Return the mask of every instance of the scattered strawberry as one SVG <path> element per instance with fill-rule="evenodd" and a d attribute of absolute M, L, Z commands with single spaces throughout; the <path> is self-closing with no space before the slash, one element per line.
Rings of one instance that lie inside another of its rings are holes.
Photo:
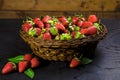
<path fill-rule="evenodd" d="M 65 31 L 65 29 L 64 25 L 58 22 L 56 23 L 56 27 L 58 30 Z"/>
<path fill-rule="evenodd" d="M 33 27 L 29 22 L 25 22 L 22 26 L 22 30 L 26 32 L 28 32 L 29 29 Z"/>
<path fill-rule="evenodd" d="M 75 35 L 75 31 L 71 32 L 71 36 L 73 39 Z"/>
<path fill-rule="evenodd" d="M 52 38 L 51 39 L 51 34 L 49 32 L 45 32 L 42 37 L 44 40 L 51 40 Z"/>
<path fill-rule="evenodd" d="M 47 15 L 43 17 L 42 20 L 44 23 L 49 23 L 49 20 L 53 19 L 49 16 Z"/>
<path fill-rule="evenodd" d="M 24 72 L 29 66 L 29 61 L 22 61 L 18 63 L 18 71 L 20 72 Z"/>
<path fill-rule="evenodd" d="M 30 61 L 32 58 L 32 54 L 27 54 L 29 53 L 25 54 L 23 60 Z"/>
<path fill-rule="evenodd" d="M 93 23 L 98 21 L 98 19 L 96 15 L 89 15 L 88 20 L 88 21 L 93 22 Z"/>
<path fill-rule="evenodd" d="M 31 62 L 30 60 L 31 64 L 31 68 L 33 68 L 38 67 L 40 63 L 38 59 L 39 58 L 33 57 L 35 58 L 32 58 Z"/>
<path fill-rule="evenodd" d="M 12 72 L 15 71 L 16 67 L 16 65 L 15 64 L 11 62 L 7 62 L 3 68 L 2 69 L 2 74 L 7 74 Z"/>
<path fill-rule="evenodd" d="M 70 68 L 74 68 L 80 65 L 81 61 L 76 57 L 72 59 L 69 66 Z"/>

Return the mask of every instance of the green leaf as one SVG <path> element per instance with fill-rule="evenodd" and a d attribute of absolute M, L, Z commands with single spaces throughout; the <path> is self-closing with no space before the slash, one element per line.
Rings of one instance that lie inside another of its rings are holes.
<path fill-rule="evenodd" d="M 34 36 L 36 35 L 36 28 L 32 29 L 34 28 L 30 28 L 28 32 L 29 35 L 33 37 Z"/>
<path fill-rule="evenodd" d="M 60 36 L 60 40 L 71 40 L 72 38 L 70 34 L 66 33 L 62 33 Z"/>
<path fill-rule="evenodd" d="M 34 71 L 30 68 L 28 68 L 28 69 L 24 71 L 24 74 L 30 78 L 33 79 L 35 75 Z"/>
<path fill-rule="evenodd" d="M 98 23 L 94 23 L 94 24 L 98 30 L 102 30 L 102 26 Z"/>
<path fill-rule="evenodd" d="M 13 57 L 8 59 L 8 61 L 15 63 L 20 63 L 18 62 L 22 61 L 24 56 L 22 55 L 18 55 L 20 56 Z"/>
<path fill-rule="evenodd" d="M 55 27 L 51 27 L 50 29 L 50 33 L 53 35 L 57 35 L 58 33 L 58 29 Z"/>
<path fill-rule="evenodd" d="M 88 64 L 92 62 L 94 60 L 92 60 L 88 58 L 84 57 L 83 59 L 82 57 L 82 64 Z"/>

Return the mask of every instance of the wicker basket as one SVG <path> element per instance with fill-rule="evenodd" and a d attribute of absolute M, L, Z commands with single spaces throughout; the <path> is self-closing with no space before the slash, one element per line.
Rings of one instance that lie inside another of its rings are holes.
<path fill-rule="evenodd" d="M 101 24 L 103 27 L 102 31 L 98 34 L 92 35 L 93 36 L 88 36 L 84 38 L 79 39 L 75 39 L 64 41 L 59 41 L 53 40 L 49 41 L 41 39 L 34 37 L 29 36 L 28 34 L 21 30 L 20 31 L 20 35 L 23 39 L 23 40 L 29 44 L 34 54 L 46 60 L 62 61 L 69 61 L 75 56 L 80 56 L 81 53 L 84 54 L 82 55 L 90 58 L 94 56 L 94 52 L 99 41 L 99 40 L 103 39 L 106 35 L 107 34 L 107 30 L 105 26 Z"/>

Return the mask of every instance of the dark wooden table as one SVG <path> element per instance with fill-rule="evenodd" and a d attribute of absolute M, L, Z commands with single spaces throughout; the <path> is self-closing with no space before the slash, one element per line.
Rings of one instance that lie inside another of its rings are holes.
<path fill-rule="evenodd" d="M 94 60 L 92 64 L 87 65 L 83 67 L 79 67 L 75 69 L 71 69 L 68 67 L 68 63 L 64 62 L 49 62 L 47 65 L 34 69 L 35 73 L 35 77 L 34 80 L 120 80 L 120 19 L 101 19 L 102 23 L 105 24 L 108 29 L 109 33 L 108 34 L 104 40 L 100 41 L 98 45 L 95 53 L 96 55 Z M 23 40 L 20 38 L 19 34 L 19 30 L 22 23 L 22 20 L 18 19 L 1 19 L 0 22 L 0 70 L 7 61 L 7 58 L 22 54 L 26 53 L 31 52 L 27 44 L 25 44 Z M 29 80 L 29 78 L 25 76 L 25 75 L 21 73 L 16 72 L 11 74 L 5 75 L 1 75 L 0 73 L 0 80 Z"/>

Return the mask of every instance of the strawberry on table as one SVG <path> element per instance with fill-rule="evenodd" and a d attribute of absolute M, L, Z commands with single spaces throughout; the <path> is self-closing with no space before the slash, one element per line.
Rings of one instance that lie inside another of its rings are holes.
<path fill-rule="evenodd" d="M 22 30 L 26 32 L 28 32 L 29 29 L 33 27 L 29 22 L 25 22 L 22 26 Z"/>
<path fill-rule="evenodd" d="M 22 61 L 18 63 L 18 71 L 22 73 L 23 72 L 28 68 L 30 64 L 29 65 L 29 61 Z"/>
<path fill-rule="evenodd" d="M 16 67 L 15 63 L 11 62 L 7 62 L 2 69 L 2 74 L 7 74 L 12 72 L 15 71 Z"/>
<path fill-rule="evenodd" d="M 98 21 L 98 19 L 96 15 L 89 15 L 88 20 L 88 21 L 93 22 L 93 23 Z"/>
<path fill-rule="evenodd" d="M 69 66 L 70 68 L 74 68 L 80 65 L 81 61 L 76 57 L 74 57 L 71 61 Z"/>
<path fill-rule="evenodd" d="M 93 23 L 89 21 L 84 21 L 86 22 L 83 22 L 81 27 L 83 28 L 87 28 L 93 25 Z"/>
<path fill-rule="evenodd" d="M 33 57 L 31 61 L 30 60 L 31 64 L 31 68 L 35 68 L 39 66 L 40 63 L 37 57 Z"/>
<path fill-rule="evenodd" d="M 23 60 L 30 61 L 32 58 L 32 54 L 26 53 L 24 56 Z"/>

